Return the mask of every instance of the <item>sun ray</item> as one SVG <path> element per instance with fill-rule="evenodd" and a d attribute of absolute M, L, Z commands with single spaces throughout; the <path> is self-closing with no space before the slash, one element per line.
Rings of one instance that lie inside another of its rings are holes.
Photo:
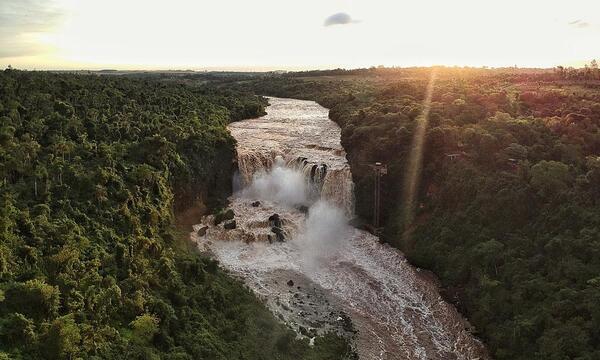
<path fill-rule="evenodd" d="M 423 103 L 423 109 L 421 114 L 416 120 L 415 128 L 413 134 L 408 162 L 406 167 L 403 194 L 404 203 L 403 210 L 404 242 L 406 243 L 409 239 L 410 233 L 408 230 L 414 219 L 416 205 L 415 202 L 417 196 L 421 175 L 423 156 L 423 152 L 426 130 L 428 125 L 431 102 L 437 69 L 434 66 L 431 73 Z"/>

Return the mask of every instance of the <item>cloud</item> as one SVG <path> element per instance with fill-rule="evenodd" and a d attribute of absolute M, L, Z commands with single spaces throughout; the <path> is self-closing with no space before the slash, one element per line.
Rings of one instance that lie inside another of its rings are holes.
<path fill-rule="evenodd" d="M 341 13 L 337 13 L 330 16 L 325 19 L 324 26 L 341 25 L 349 24 L 358 22 L 357 20 L 353 20 L 350 15 L 346 13 L 340 12 Z"/>
<path fill-rule="evenodd" d="M 47 47 L 40 44 L 37 40 L 37 35 L 43 33 L 51 31 L 57 27 L 61 22 L 63 15 L 59 8 L 55 5 L 53 0 L 0 0 L 0 58 L 33 55 L 46 51 Z"/>
<path fill-rule="evenodd" d="M 573 21 L 568 23 L 568 25 L 578 28 L 587 28 L 591 26 L 591 24 L 580 19 Z"/>

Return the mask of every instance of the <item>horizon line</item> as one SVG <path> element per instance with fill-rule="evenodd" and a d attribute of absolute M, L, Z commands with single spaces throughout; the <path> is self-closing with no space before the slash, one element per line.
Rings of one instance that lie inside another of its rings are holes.
<path fill-rule="evenodd" d="M 417 69 L 432 68 L 465 69 L 494 70 L 507 69 L 536 70 L 551 70 L 561 66 L 567 68 L 583 68 L 588 64 L 582 62 L 580 66 L 568 65 L 555 65 L 550 67 L 538 66 L 492 66 L 482 65 L 478 66 L 470 65 L 445 65 L 441 64 L 423 65 L 409 65 L 405 66 L 401 65 L 390 66 L 386 65 L 380 65 L 349 67 L 336 66 L 326 67 L 319 67 L 285 66 L 281 67 L 275 66 L 213 66 L 197 68 L 191 67 L 175 67 L 171 68 L 167 67 L 130 67 L 126 65 L 122 68 L 109 66 L 105 67 L 91 67 L 87 68 L 83 67 L 48 68 L 26 67 L 11 66 L 11 64 L 7 64 L 4 69 L 10 68 L 15 70 L 30 71 L 65 72 L 169 72 L 184 72 L 191 73 L 214 72 L 251 72 L 255 73 L 268 72 L 300 72 L 321 71 L 344 70 L 348 71 L 376 69 Z"/>

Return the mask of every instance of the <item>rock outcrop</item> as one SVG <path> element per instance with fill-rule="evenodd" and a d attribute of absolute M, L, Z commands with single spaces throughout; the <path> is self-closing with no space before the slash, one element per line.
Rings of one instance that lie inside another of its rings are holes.
<path fill-rule="evenodd" d="M 214 225 L 217 225 L 224 221 L 231 220 L 235 217 L 235 214 L 232 209 L 226 209 L 228 210 L 223 210 L 219 212 L 215 215 L 214 221 Z"/>
<path fill-rule="evenodd" d="M 223 229 L 230 230 L 235 229 L 237 226 L 236 222 L 235 220 L 232 220 L 225 222 L 223 226 L 225 228 Z"/>

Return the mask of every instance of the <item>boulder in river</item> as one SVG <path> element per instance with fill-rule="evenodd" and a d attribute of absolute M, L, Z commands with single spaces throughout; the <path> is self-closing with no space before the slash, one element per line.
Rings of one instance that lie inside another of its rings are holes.
<path fill-rule="evenodd" d="M 230 209 L 226 209 L 228 210 L 223 210 L 219 212 L 215 215 L 214 224 L 215 225 L 217 225 L 224 221 L 228 220 L 232 220 L 235 216 L 234 210 Z"/>
<path fill-rule="evenodd" d="M 280 217 L 279 214 L 275 213 L 268 218 L 269 224 L 270 226 L 280 228 L 282 227 L 282 222 Z"/>
<path fill-rule="evenodd" d="M 224 223 L 223 227 L 228 230 L 235 229 L 237 225 L 235 220 L 231 220 Z"/>
<path fill-rule="evenodd" d="M 272 227 L 271 231 L 275 234 L 276 241 L 283 242 L 285 241 L 285 236 L 282 229 L 278 227 Z"/>
<path fill-rule="evenodd" d="M 261 205 L 260 201 L 255 201 L 251 203 L 251 206 L 254 207 L 259 207 Z"/>
<path fill-rule="evenodd" d="M 204 226 L 200 227 L 197 231 L 197 235 L 199 236 L 203 236 L 206 235 L 207 229 L 208 231 L 208 226 Z"/>
<path fill-rule="evenodd" d="M 293 280 L 289 280 L 287 283 L 288 286 L 292 287 L 294 284 Z"/>

